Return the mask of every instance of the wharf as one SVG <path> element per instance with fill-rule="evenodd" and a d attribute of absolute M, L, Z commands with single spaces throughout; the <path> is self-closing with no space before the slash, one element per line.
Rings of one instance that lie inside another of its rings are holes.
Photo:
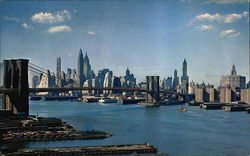
<path fill-rule="evenodd" d="M 225 106 L 227 106 L 227 104 L 215 103 L 204 103 L 200 105 L 201 108 L 208 109 L 221 109 Z"/>
<path fill-rule="evenodd" d="M 112 134 L 108 132 L 104 131 L 80 131 L 71 126 L 71 125 L 61 121 L 61 119 L 55 118 L 44 118 L 32 116 L 25 117 L 25 116 L 19 117 L 21 116 L 12 115 L 14 116 L 2 117 L 0 119 L 0 141 L 3 142 L 7 142 L 30 141 L 41 141 L 64 140 L 79 140 L 100 139 L 104 139 L 112 136 Z"/>
<path fill-rule="evenodd" d="M 188 102 L 190 103 L 185 103 L 186 106 L 199 106 L 204 103 L 202 102 Z"/>
<path fill-rule="evenodd" d="M 156 154 L 157 152 L 157 148 L 147 143 L 143 144 L 138 144 L 122 145 L 118 145 L 98 146 L 93 146 L 73 147 L 67 147 L 47 148 L 41 148 L 25 149 L 21 149 L 15 152 L 11 153 L 6 153 L 5 156 L 12 156 L 31 155 L 38 155 L 42 156 L 49 155 L 66 156 L 71 155 L 77 156 L 84 155 L 89 156 L 110 155 L 130 155 L 134 153 L 141 154 Z"/>
<path fill-rule="evenodd" d="M 89 98 L 85 98 L 84 97 L 83 102 L 90 103 L 95 103 L 99 101 L 102 97 L 93 97 Z"/>
<path fill-rule="evenodd" d="M 117 102 L 119 104 L 137 104 L 141 102 L 144 102 L 146 100 L 144 99 L 118 99 Z"/>
<path fill-rule="evenodd" d="M 250 106 L 242 105 L 236 105 L 232 106 L 225 106 L 223 107 L 224 111 L 230 111 L 228 112 L 237 111 L 248 111 L 249 113 L 249 110 Z"/>
<path fill-rule="evenodd" d="M 77 96 L 52 96 L 36 95 L 31 95 L 33 96 L 29 96 L 30 101 L 31 100 L 33 100 L 40 101 L 38 100 L 49 101 L 67 101 L 71 100 L 71 101 L 73 100 L 74 101 L 80 98 Z"/>

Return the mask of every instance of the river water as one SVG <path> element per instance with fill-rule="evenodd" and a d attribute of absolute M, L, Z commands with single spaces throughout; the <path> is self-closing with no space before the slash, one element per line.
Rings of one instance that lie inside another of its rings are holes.
<path fill-rule="evenodd" d="M 28 148 L 45 147 L 85 146 L 86 145 L 102 145 L 125 144 L 141 144 L 147 142 L 157 147 L 160 153 L 166 153 L 172 156 L 212 156 L 216 155 L 223 156 L 250 156 L 250 115 L 245 112 L 225 112 L 221 110 L 203 110 L 198 107 L 186 106 L 188 112 L 178 112 L 175 110 L 181 106 L 165 106 L 149 108 L 143 106 L 135 105 L 104 104 L 94 103 L 63 102 L 30 101 L 30 114 L 38 114 L 43 117 L 58 117 L 74 126 L 76 128 L 82 130 L 102 130 L 112 132 L 113 136 L 110 138 L 102 140 L 84 140 L 64 141 L 32 142 L 21 146 Z M 13 147 L 18 145 L 12 145 Z"/>

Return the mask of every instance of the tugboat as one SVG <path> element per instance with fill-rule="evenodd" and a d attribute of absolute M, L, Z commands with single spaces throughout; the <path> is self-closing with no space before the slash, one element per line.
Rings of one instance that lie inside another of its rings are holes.
<path fill-rule="evenodd" d="M 182 108 L 177 109 L 177 111 L 182 112 L 186 112 L 187 110 L 185 108 L 181 107 Z"/>

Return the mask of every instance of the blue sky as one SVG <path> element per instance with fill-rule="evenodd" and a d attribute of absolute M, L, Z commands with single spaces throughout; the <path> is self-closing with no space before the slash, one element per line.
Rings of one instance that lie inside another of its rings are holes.
<path fill-rule="evenodd" d="M 77 56 L 80 48 L 88 52 L 91 65 L 95 72 L 100 69 L 107 68 L 112 69 L 115 75 L 124 75 L 127 66 L 134 73 L 138 80 L 142 80 L 147 75 L 159 75 L 162 77 L 173 76 L 174 69 L 178 69 L 178 75 L 181 76 L 182 63 L 185 57 L 188 63 L 188 72 L 190 79 L 196 82 L 203 82 L 218 85 L 220 77 L 229 73 L 234 62 L 238 74 L 248 76 L 249 28 L 249 4 L 248 0 L 115 0 L 51 1 L 8 1 L 2 0 L 0 3 L 1 52 L 0 56 L 1 60 L 13 58 L 28 58 L 32 62 L 41 66 L 55 71 L 56 57 L 60 56 L 62 59 L 62 68 L 66 71 L 66 67 L 75 68 L 77 63 Z"/>

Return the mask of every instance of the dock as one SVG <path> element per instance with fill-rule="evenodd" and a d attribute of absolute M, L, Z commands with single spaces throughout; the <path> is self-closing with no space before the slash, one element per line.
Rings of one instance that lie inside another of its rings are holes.
<path fill-rule="evenodd" d="M 79 97 L 77 96 L 52 96 L 36 95 L 31 95 L 33 96 L 29 96 L 30 101 L 31 100 L 33 100 L 40 101 L 38 100 L 49 101 L 74 101 L 79 99 Z"/>
<path fill-rule="evenodd" d="M 117 102 L 119 104 L 125 104 L 123 105 L 128 104 L 137 104 L 141 102 L 144 102 L 146 100 L 144 99 L 118 99 Z"/>
<path fill-rule="evenodd" d="M 236 105 L 232 106 L 227 106 L 223 107 L 224 111 L 232 112 L 233 111 L 248 111 L 249 113 L 248 109 L 249 111 L 250 106 L 242 105 Z"/>
<path fill-rule="evenodd" d="M 13 115 L 13 116 L 6 117 L 2 118 L 0 115 L 0 142 L 16 142 L 23 141 L 21 142 L 38 141 L 43 141 L 66 140 L 81 140 L 100 139 L 104 139 L 112 136 L 112 134 L 108 132 L 104 131 L 93 131 L 95 130 L 89 131 L 87 130 L 83 131 L 79 131 L 69 124 L 65 122 L 62 122 L 62 120 L 57 118 L 44 118 L 32 116 L 25 117 L 25 116 L 20 117 L 20 116 Z M 9 112 L 4 112 L 5 114 Z"/>
<path fill-rule="evenodd" d="M 227 106 L 227 104 L 217 103 L 204 103 L 200 105 L 201 108 L 208 109 L 221 109 L 225 106 Z"/>
<path fill-rule="evenodd" d="M 72 147 L 66 147 L 46 148 L 41 148 L 21 149 L 12 153 L 6 153 L 5 156 L 11 156 L 32 155 L 42 155 L 40 156 L 46 155 L 67 156 L 71 155 L 78 156 L 82 155 L 91 156 L 97 156 L 104 155 L 102 156 L 109 155 L 123 155 L 140 154 L 152 154 L 157 155 L 157 148 L 156 148 L 148 143 L 144 143 L 146 144 L 138 144 L 118 145 L 98 146 L 92 146 Z M 166 154 L 163 155 L 167 156 Z"/>

